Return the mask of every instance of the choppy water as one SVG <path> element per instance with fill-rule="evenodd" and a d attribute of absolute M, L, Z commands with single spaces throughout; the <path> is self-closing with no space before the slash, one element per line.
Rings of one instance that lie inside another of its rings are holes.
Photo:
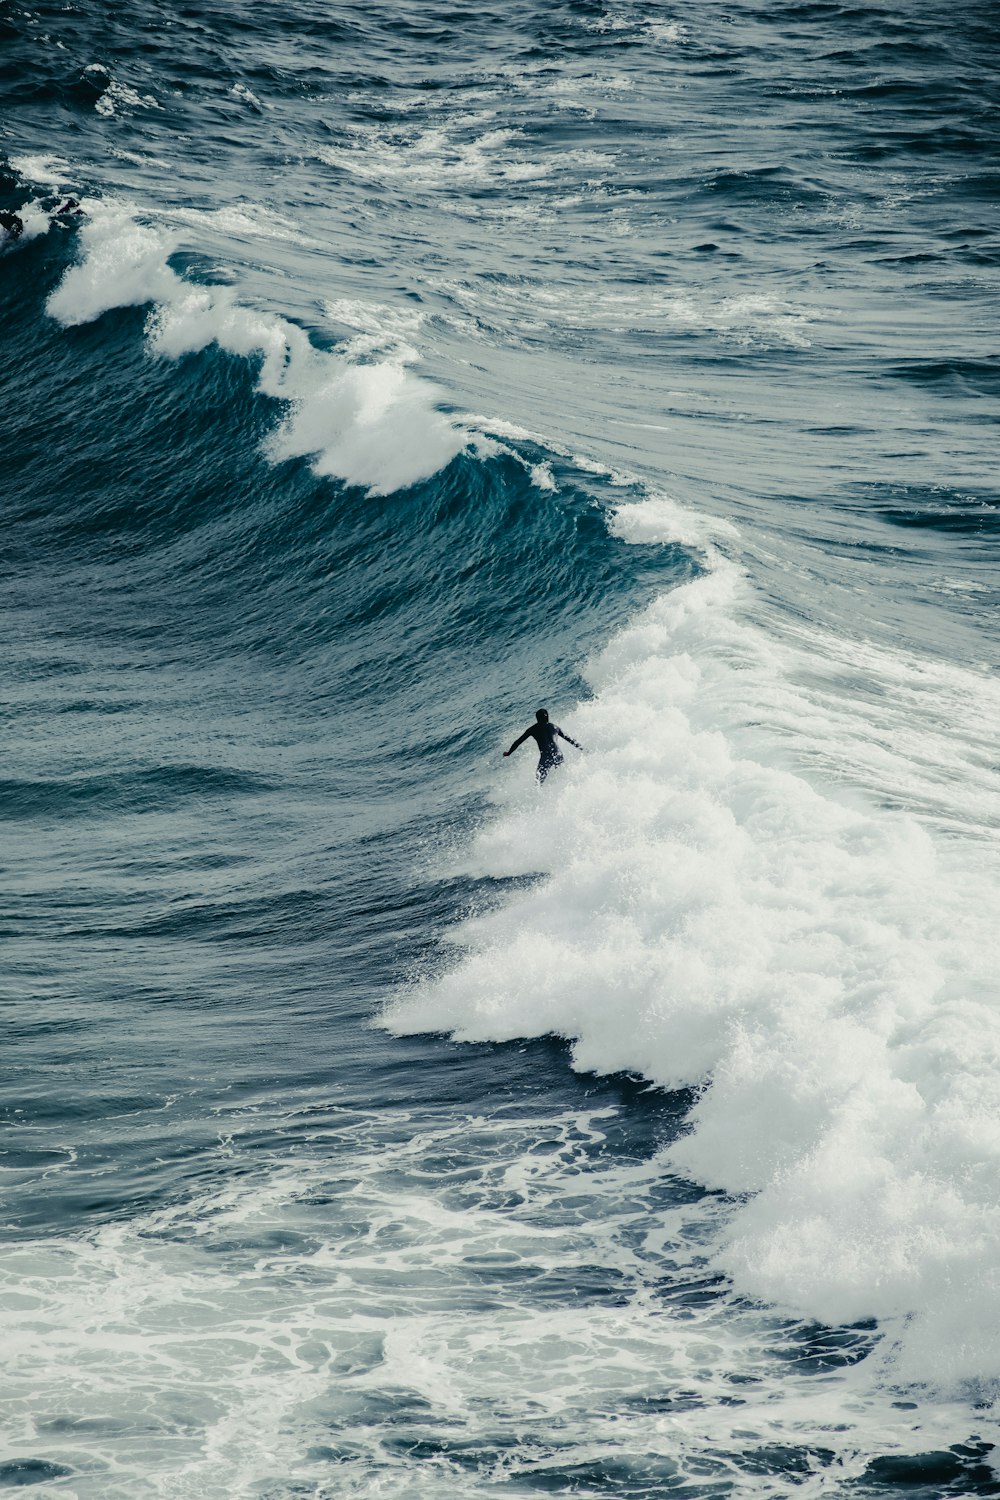
<path fill-rule="evenodd" d="M 604 1497 L 995 1494 L 1000 1291 L 996 578 L 1000 87 L 992 5 L 503 0 L 488 11 L 422 4 L 0 4 L 0 205 L 25 227 L 0 248 L 5 740 L 0 780 L 5 968 L 1 1486 L 90 1499 L 572 1494 Z M 542 701 L 585 748 L 539 790 L 527 750 L 499 758 Z M 47 216 L 71 192 L 86 212 L 66 227 Z"/>

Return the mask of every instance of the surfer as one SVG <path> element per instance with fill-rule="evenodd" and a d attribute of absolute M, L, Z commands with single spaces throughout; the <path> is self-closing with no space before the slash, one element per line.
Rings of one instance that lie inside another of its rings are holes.
<path fill-rule="evenodd" d="M 527 729 L 514 741 L 509 750 L 503 752 L 505 758 L 509 757 L 529 736 L 535 740 L 539 751 L 539 758 L 536 774 L 539 785 L 545 780 L 549 772 L 563 762 L 563 757 L 556 744 L 556 736 L 581 749 L 579 743 L 563 732 L 559 726 L 550 723 L 547 709 L 538 709 L 536 713 L 536 722 Z"/>

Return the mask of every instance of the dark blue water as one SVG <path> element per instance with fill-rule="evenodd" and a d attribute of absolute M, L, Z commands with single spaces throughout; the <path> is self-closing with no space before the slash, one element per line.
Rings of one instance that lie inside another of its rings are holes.
<path fill-rule="evenodd" d="M 505 3 L 488 14 L 412 5 L 0 5 L 0 211 L 0 415 L 4 464 L 2 922 L 6 959 L 0 1279 L 6 1364 L 0 1486 L 82 1497 L 607 1496 L 994 1494 L 999 1315 L 997 938 L 1000 689 L 995 672 L 999 36 L 992 6 L 791 4 Z M 586 749 L 537 789 L 528 750 L 500 758 L 541 702 Z"/>

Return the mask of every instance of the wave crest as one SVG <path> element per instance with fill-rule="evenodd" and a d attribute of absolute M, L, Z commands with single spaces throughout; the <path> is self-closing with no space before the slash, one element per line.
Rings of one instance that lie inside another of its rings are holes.
<path fill-rule="evenodd" d="M 783 669 L 780 644 L 740 617 L 745 584 L 736 566 L 716 557 L 716 572 L 661 597 L 613 640 L 588 674 L 596 693 L 566 724 L 595 753 L 572 762 L 540 796 L 508 791 L 501 816 L 483 831 L 471 855 L 474 872 L 513 876 L 543 871 L 539 885 L 458 929 L 459 962 L 390 1006 L 385 1023 L 396 1032 L 441 1031 L 472 1041 L 558 1034 L 571 1038 L 578 1069 L 641 1074 L 662 1087 L 696 1089 L 688 1134 L 669 1152 L 668 1167 L 740 1198 L 717 1259 L 743 1293 L 838 1324 L 875 1316 L 892 1326 L 902 1375 L 935 1383 L 995 1378 L 1000 1289 L 993 1251 L 1000 1225 L 997 1165 L 1000 1157 L 1000 1024 L 996 1004 L 995 870 L 988 859 L 936 838 L 916 821 L 810 785 L 753 725 L 762 711 L 791 721 L 806 708 Z"/>
<path fill-rule="evenodd" d="M 289 411 L 264 449 L 274 462 L 308 456 L 316 473 L 336 477 L 380 496 L 411 485 L 439 471 L 467 446 L 468 438 L 437 411 L 438 390 L 408 369 L 402 356 L 364 364 L 315 348 L 302 330 L 284 319 L 240 305 L 229 288 L 195 285 L 177 274 L 168 263 L 175 243 L 164 232 L 138 223 L 124 210 L 88 202 L 89 220 L 81 229 L 82 261 L 68 270 L 47 304 L 47 312 L 66 327 L 88 323 L 117 307 L 154 305 L 147 329 L 152 351 L 173 360 L 215 344 L 230 354 L 260 361 L 259 392 L 288 405 Z"/>

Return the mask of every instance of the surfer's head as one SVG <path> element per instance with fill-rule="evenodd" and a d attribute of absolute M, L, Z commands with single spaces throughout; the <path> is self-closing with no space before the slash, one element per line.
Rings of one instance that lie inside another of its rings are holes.
<path fill-rule="evenodd" d="M 548 710 L 541 708 L 536 711 L 536 721 L 543 723 L 547 723 L 549 718 Z"/>

